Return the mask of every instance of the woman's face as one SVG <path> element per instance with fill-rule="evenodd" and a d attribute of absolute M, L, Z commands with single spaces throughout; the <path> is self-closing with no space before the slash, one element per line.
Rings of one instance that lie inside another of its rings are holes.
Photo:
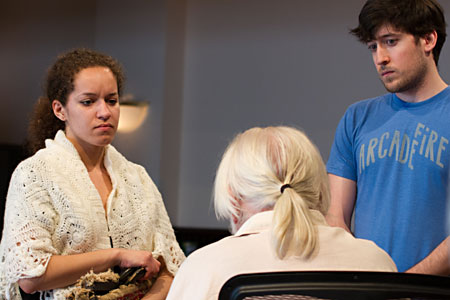
<path fill-rule="evenodd" d="M 77 149 L 80 146 L 85 149 L 93 147 L 103 147 L 111 143 L 115 135 L 117 129 L 120 112 L 119 107 L 119 98 L 116 79 L 108 67 L 90 67 L 82 70 L 74 77 L 74 90 L 69 94 L 65 107 L 57 100 L 53 101 L 53 109 L 56 116 L 66 123 L 65 131 L 67 138 L 74 144 Z"/>

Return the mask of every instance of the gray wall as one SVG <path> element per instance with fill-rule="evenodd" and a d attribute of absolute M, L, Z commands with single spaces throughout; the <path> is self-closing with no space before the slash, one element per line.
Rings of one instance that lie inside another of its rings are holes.
<path fill-rule="evenodd" d="M 57 53 L 75 46 L 88 46 L 111 54 L 123 62 L 128 78 L 126 90 L 137 98 L 151 102 L 150 114 L 141 128 L 131 134 L 118 134 L 114 144 L 126 157 L 144 166 L 161 190 L 170 216 L 175 226 L 225 228 L 228 224 L 216 221 L 211 204 L 211 192 L 215 171 L 225 146 L 236 133 L 253 126 L 290 125 L 304 129 L 318 146 L 325 160 L 328 156 L 336 125 L 348 105 L 358 100 L 378 95 L 385 92 L 377 77 L 368 50 L 348 34 L 348 29 L 356 25 L 358 13 L 365 0 L 330 1 L 326 0 L 307 1 L 293 0 L 160 0 L 98 1 L 39 1 L 39 5 L 28 1 L 7 0 L 0 3 L 0 88 L 3 98 L 0 102 L 0 143 L 22 143 L 26 133 L 26 117 L 40 93 L 40 86 L 45 70 Z M 446 81 L 450 76 L 450 49 L 445 45 L 441 57 L 441 73 Z M 441 0 L 448 19 L 450 21 L 450 1 Z"/>
<path fill-rule="evenodd" d="M 1 94 L 0 107 L 0 143 L 6 143 L 21 144 L 25 138 L 27 125 L 27 118 L 41 90 L 41 83 L 46 69 L 53 60 L 56 54 L 70 47 L 79 46 L 93 47 L 94 43 L 95 16 L 96 12 L 95 2 L 89 0 L 71 1 L 54 1 L 44 0 L 40 1 L 12 0 L 0 1 L 0 90 Z"/>

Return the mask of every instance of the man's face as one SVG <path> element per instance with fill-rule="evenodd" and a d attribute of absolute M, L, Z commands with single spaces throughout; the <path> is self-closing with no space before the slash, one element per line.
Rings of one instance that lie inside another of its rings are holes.
<path fill-rule="evenodd" d="M 374 40 L 367 43 L 369 49 L 372 53 L 373 60 L 381 80 L 387 90 L 393 93 L 404 93 L 417 91 L 423 84 L 427 73 L 428 63 L 424 47 L 424 40 L 420 37 L 418 41 L 413 35 L 395 29 L 388 25 L 380 27 L 375 36 Z"/>

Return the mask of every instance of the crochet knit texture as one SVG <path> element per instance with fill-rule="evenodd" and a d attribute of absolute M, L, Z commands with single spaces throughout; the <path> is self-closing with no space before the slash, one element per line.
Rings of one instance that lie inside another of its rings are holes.
<path fill-rule="evenodd" d="M 152 251 L 154 258 L 163 257 L 169 271 L 174 275 L 185 257 L 177 242 L 160 194 L 153 182 L 143 167 L 128 161 L 112 145 L 106 146 L 105 166 L 110 176 L 113 188 L 107 202 L 106 215 L 98 192 L 90 179 L 86 168 L 73 145 L 65 136 L 63 131 L 59 131 L 54 140 L 46 140 L 46 148 L 39 151 L 33 156 L 21 162 L 14 172 L 9 187 L 5 212 L 5 224 L 0 249 L 0 299 L 21 299 L 17 283 L 18 279 L 37 277 L 43 274 L 52 255 L 67 255 L 111 248 L 110 237 L 115 248 L 126 248 Z M 45 291 L 49 299 L 64 299 L 70 288 Z"/>

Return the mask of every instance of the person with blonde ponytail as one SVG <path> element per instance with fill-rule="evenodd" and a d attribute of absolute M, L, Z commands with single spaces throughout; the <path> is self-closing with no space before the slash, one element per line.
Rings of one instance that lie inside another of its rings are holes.
<path fill-rule="evenodd" d="M 214 192 L 214 203 L 216 216 L 230 221 L 232 235 L 195 251 L 183 262 L 171 286 L 167 299 L 216 299 L 222 285 L 230 278 L 238 274 L 262 272 L 312 270 L 347 270 L 396 272 L 396 266 L 387 253 L 370 241 L 355 238 L 342 228 L 328 226 L 325 219 L 330 200 L 328 181 L 325 166 L 317 148 L 303 132 L 295 128 L 278 126 L 262 128 L 255 127 L 237 135 L 227 148 L 216 173 Z"/>

